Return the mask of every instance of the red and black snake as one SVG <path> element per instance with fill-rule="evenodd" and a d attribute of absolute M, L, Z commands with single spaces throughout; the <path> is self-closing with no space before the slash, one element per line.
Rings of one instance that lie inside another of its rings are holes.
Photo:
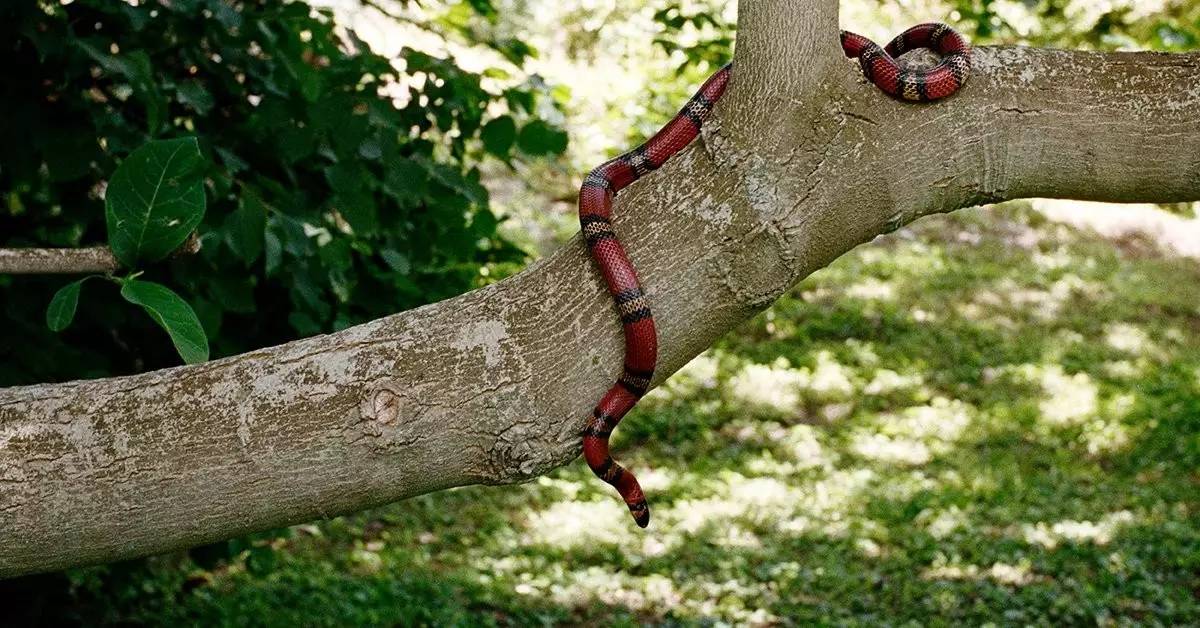
<path fill-rule="evenodd" d="M 612 198 L 622 189 L 660 166 L 694 139 L 728 85 L 732 70 L 732 63 L 711 76 L 673 119 L 642 145 L 595 168 L 584 178 L 579 195 L 579 216 L 583 236 L 615 302 L 623 324 L 625 343 L 624 372 L 596 406 L 583 434 L 583 450 L 586 461 L 596 475 L 617 489 L 640 528 L 649 524 L 649 508 L 636 477 L 612 459 L 607 442 L 614 428 L 650 387 L 657 361 L 657 336 L 650 306 L 635 271 L 611 225 Z M 971 68 L 970 48 L 962 36 L 945 24 L 931 23 L 911 27 L 883 48 L 863 36 L 843 31 L 840 38 L 846 57 L 858 58 L 865 77 L 887 94 L 904 100 L 926 102 L 950 96 L 966 82 Z M 942 54 L 941 62 L 931 69 L 913 71 L 902 69 L 894 58 L 915 48 L 928 48 Z"/>

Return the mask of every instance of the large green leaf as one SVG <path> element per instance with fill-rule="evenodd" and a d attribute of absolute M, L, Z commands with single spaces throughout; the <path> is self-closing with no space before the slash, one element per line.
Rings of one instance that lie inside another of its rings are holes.
<path fill-rule="evenodd" d="M 131 153 L 119 166 L 109 182 L 106 193 L 106 214 L 109 242 L 115 256 L 128 268 L 142 261 L 151 262 L 162 259 L 181 244 L 201 221 L 205 211 L 205 197 L 202 178 L 203 161 L 195 137 L 151 141 Z"/>
<path fill-rule="evenodd" d="M 53 331 L 58 332 L 63 330 L 70 325 L 75 315 L 82 284 L 90 277 L 86 277 L 61 287 L 56 293 L 47 307 L 46 316 L 47 326 Z"/>
<path fill-rule="evenodd" d="M 121 294 L 127 301 L 143 307 L 154 321 L 166 330 L 180 355 L 186 363 L 192 364 L 206 361 L 210 355 L 207 337 L 197 316 L 189 304 L 167 287 L 156 283 L 137 280 L 126 280 L 121 289 Z"/>

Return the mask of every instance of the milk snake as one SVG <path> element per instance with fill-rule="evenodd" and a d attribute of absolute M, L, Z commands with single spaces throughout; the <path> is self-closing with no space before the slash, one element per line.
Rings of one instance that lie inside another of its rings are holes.
<path fill-rule="evenodd" d="M 615 302 L 624 328 L 625 354 L 623 374 L 598 403 L 583 433 L 583 450 L 586 461 L 596 475 L 617 489 L 640 528 L 649 524 L 649 511 L 645 496 L 635 476 L 612 459 L 607 440 L 618 423 L 649 389 L 656 367 L 657 339 L 653 315 L 634 269 L 611 225 L 612 198 L 621 190 L 660 166 L 694 139 L 730 81 L 732 63 L 712 75 L 674 118 L 642 145 L 595 168 L 584 179 L 579 194 L 579 216 L 583 236 Z M 930 23 L 911 27 L 883 48 L 863 36 L 843 31 L 840 38 L 846 57 L 858 59 L 865 77 L 887 94 L 903 100 L 925 102 L 943 98 L 956 92 L 967 80 L 971 67 L 970 48 L 962 36 L 945 24 Z M 915 48 L 929 48 L 943 55 L 939 64 L 929 70 L 902 70 L 894 58 Z"/>

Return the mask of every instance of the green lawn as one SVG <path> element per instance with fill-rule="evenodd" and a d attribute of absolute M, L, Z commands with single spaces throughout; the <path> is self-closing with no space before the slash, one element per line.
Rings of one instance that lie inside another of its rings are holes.
<path fill-rule="evenodd" d="M 645 533 L 634 527 L 610 488 L 594 479 L 581 461 L 526 486 L 460 488 L 358 515 L 294 529 L 206 567 L 183 555 L 155 559 L 148 571 L 99 568 L 74 572 L 78 598 L 129 621 L 240 624 L 690 624 L 1057 624 L 1200 624 L 1200 263 L 1167 255 L 1145 241 L 1111 242 L 1047 220 L 1017 205 L 930 219 L 859 249 L 801 284 L 770 310 L 738 329 L 648 397 L 616 433 L 616 455 L 638 471 L 649 494 L 655 522 Z"/>

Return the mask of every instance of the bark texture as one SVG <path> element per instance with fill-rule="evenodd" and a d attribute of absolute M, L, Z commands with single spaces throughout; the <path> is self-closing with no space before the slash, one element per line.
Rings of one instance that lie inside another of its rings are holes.
<path fill-rule="evenodd" d="M 75 248 L 22 248 L 0 249 L 0 274 L 63 274 L 114 273 L 123 267 L 109 248 L 105 246 Z M 201 249 L 201 242 L 196 233 L 192 233 L 170 256 L 175 257 L 195 254 Z"/>
<path fill-rule="evenodd" d="M 588 410 L 621 371 L 621 325 L 579 238 L 498 285 L 340 332 L 199 365 L 128 377 L 0 389 L 0 577 L 133 557 L 351 511 L 453 486 L 524 481 L 575 459 Z M 794 283 L 857 245 L 926 214 L 1016 197 L 1047 196 L 1126 201 L 1200 200 L 1200 55 L 1106 54 L 1012 48 L 977 49 L 974 74 L 960 95 L 926 106 L 897 103 L 880 94 L 839 51 L 835 0 L 756 0 L 742 3 L 734 81 L 699 140 L 618 198 L 615 223 L 652 301 L 660 331 L 660 381 L 731 328 L 768 305 Z"/>
<path fill-rule="evenodd" d="M 38 248 L 0 249 L 0 274 L 63 274 L 86 273 L 111 273 L 119 269 L 120 265 L 108 247 L 87 247 L 74 249 L 58 248 Z"/>

